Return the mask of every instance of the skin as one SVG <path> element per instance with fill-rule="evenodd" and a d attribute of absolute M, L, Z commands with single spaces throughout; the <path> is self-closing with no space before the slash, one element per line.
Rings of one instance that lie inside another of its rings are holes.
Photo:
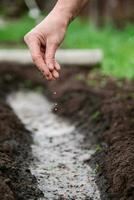
<path fill-rule="evenodd" d="M 58 0 L 57 3 L 53 9 L 45 19 L 39 24 L 24 36 L 24 40 L 28 47 L 30 51 L 33 61 L 38 68 L 43 74 L 46 78 L 48 80 L 54 80 L 58 78 L 59 78 L 60 65 L 59 64 L 55 59 L 55 55 L 56 51 L 64 39 L 67 28 L 69 24 L 78 14 L 84 5 L 88 0 Z"/>

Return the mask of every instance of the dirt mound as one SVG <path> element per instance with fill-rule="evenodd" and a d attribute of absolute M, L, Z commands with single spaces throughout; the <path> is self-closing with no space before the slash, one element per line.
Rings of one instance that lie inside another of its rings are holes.
<path fill-rule="evenodd" d="M 106 151 L 105 159 L 103 165 L 103 169 L 104 169 L 109 181 L 111 187 L 109 191 L 112 195 L 113 196 L 117 196 L 118 200 L 119 199 L 125 200 L 124 199 L 130 200 L 134 199 L 134 167 L 133 169 L 134 161 L 134 101 L 133 97 L 129 96 L 123 97 L 122 96 L 118 98 L 113 97 L 106 102 L 105 103 L 102 108 L 102 112 L 104 117 L 104 120 L 109 119 L 109 129 L 104 132 L 103 137 L 109 146 L 107 150 Z"/>
<path fill-rule="evenodd" d="M 4 77 L 1 77 L 0 94 L 0 200 L 17 200 L 37 199 L 43 195 L 37 188 L 37 183 L 35 177 L 32 176 L 29 169 L 29 164 L 31 160 L 31 152 L 30 145 L 32 141 L 31 133 L 26 130 L 11 108 L 6 104 L 4 97 L 13 85 L 8 85 L 8 82 L 10 78 L 9 74 L 5 73 Z"/>
<path fill-rule="evenodd" d="M 78 121 L 79 127 L 83 127 L 87 130 L 89 130 L 85 132 L 89 133 L 92 129 L 93 134 L 97 136 L 98 142 L 105 143 L 103 150 L 94 156 L 100 158 L 96 158 L 98 165 L 99 171 L 98 176 L 99 182 L 98 180 L 99 187 L 103 190 L 102 199 L 105 199 L 104 194 L 106 191 L 108 199 L 113 199 L 130 200 L 134 199 L 134 167 L 133 169 L 134 161 L 134 91 L 134 83 L 124 80 L 118 80 L 111 78 L 101 76 L 93 72 L 89 72 L 89 76 L 82 72 L 80 75 L 84 77 L 81 82 L 81 84 L 76 84 L 76 80 L 73 79 L 68 76 L 69 86 L 61 91 L 65 91 L 64 92 L 59 99 L 62 108 L 58 113 Z M 107 186 L 100 187 L 104 178 L 100 177 L 103 175 L 107 180 Z M 62 80 L 61 87 L 64 88 L 64 77 Z M 57 87 L 53 85 L 53 90 Z M 73 76 L 77 76 L 74 73 Z"/>
<path fill-rule="evenodd" d="M 1 80 L 0 89 L 0 94 L 1 98 L 10 91 L 19 88 L 32 88 L 39 92 L 43 92 L 52 100 L 58 102 L 58 111 L 56 113 L 76 122 L 77 127 L 83 130 L 83 134 L 88 134 L 92 132 L 93 137 L 93 141 L 95 144 L 97 138 L 98 143 L 102 143 L 102 146 L 98 146 L 96 154 L 93 159 L 96 161 L 96 170 L 98 178 L 98 185 L 102 193 L 102 199 L 109 199 L 134 200 L 134 134 L 134 83 L 124 80 L 118 80 L 108 77 L 104 77 L 97 72 L 91 71 L 87 69 L 74 67 L 62 69 L 61 79 L 55 82 L 47 83 L 36 70 L 29 66 L 21 68 L 14 64 L 1 64 L 0 73 Z M 15 188 L 23 188 L 23 192 L 25 185 L 25 191 L 31 191 L 33 188 L 31 183 L 22 182 L 21 175 L 17 174 L 20 169 L 24 172 L 23 167 L 25 167 L 25 161 L 19 168 L 11 168 L 13 162 L 12 159 L 19 160 L 19 156 L 22 155 L 21 151 L 24 151 L 23 156 L 30 151 L 28 146 L 23 148 L 23 144 L 29 144 L 31 140 L 25 130 L 16 117 L 17 116 L 12 117 L 10 107 L 9 109 L 6 104 L 6 109 L 8 109 L 9 116 L 6 115 L 1 112 L 0 124 L 1 134 L 1 146 L 2 156 L 4 151 L 4 160 L 6 160 L 6 166 L 9 166 L 9 170 L 1 171 L 1 183 L 3 183 L 0 191 L 8 190 L 10 195 L 10 199 L 17 199 L 15 195 Z M 17 153 L 12 153 L 12 157 L 8 152 L 4 150 L 4 141 L 8 141 L 9 136 L 12 145 L 10 145 L 11 152 L 14 152 L 13 148 L 18 148 L 14 151 Z M 16 181 L 16 178 L 11 179 L 12 185 L 10 188 L 9 185 L 11 176 L 15 176 L 14 174 L 19 177 Z M 34 180 L 33 179 L 30 174 L 30 181 Z M 15 143 L 21 144 L 21 148 Z M 92 161 L 86 160 L 87 164 Z M 6 120 L 2 121 L 4 115 Z M 20 138 L 24 138 L 24 141 L 20 140 Z M 2 128 L 4 123 L 5 130 Z M 11 125 L 12 130 L 8 129 Z M 105 178 L 107 181 L 102 183 Z M 3 156 L 0 161 L 3 162 Z M 5 183 L 2 178 L 6 179 Z M 88 144 L 88 140 L 84 142 Z M 6 131 L 10 133 L 5 134 Z M 1 107 L 3 108 L 3 102 Z M 104 195 L 105 192 L 108 195 Z M 12 119 L 10 124 L 10 119 Z"/>

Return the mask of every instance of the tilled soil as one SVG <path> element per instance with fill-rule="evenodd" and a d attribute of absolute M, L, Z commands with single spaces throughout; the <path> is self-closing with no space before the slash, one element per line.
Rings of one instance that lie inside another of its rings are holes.
<path fill-rule="evenodd" d="M 10 108 L 6 104 L 6 103 L 1 100 L 0 101 L 0 199 L 2 200 L 29 199 L 37 199 L 37 197 L 42 196 L 40 191 L 37 189 L 36 185 L 36 181 L 34 177 L 30 174 L 30 170 L 28 169 L 28 165 L 30 156 L 30 152 L 29 143 L 31 143 L 31 137 L 28 131 L 27 132 L 21 123 Z"/>
<path fill-rule="evenodd" d="M 38 186 L 44 194 L 44 198 L 41 200 L 74 199 L 83 200 L 87 199 L 94 200 L 100 200 L 100 194 L 96 183 L 96 179 L 94 171 L 90 164 L 86 164 L 85 161 L 90 159 L 95 152 L 94 147 L 89 139 L 88 146 L 84 147 L 85 143 L 86 136 L 75 127 L 74 123 L 70 123 L 67 119 L 59 116 L 52 112 L 52 109 L 55 104 L 49 101 L 41 94 L 35 91 L 27 90 L 22 91 L 17 91 L 10 94 L 7 100 L 16 113 L 24 124 L 26 128 L 32 132 L 33 141 L 32 148 L 32 154 L 34 159 L 30 166 L 30 171 L 36 178 L 38 182 Z M 88 139 L 93 136 L 88 135 Z M 56 105 L 58 110 L 57 103 Z"/>
<path fill-rule="evenodd" d="M 30 88 L 39 92 L 43 92 L 51 100 L 58 103 L 58 111 L 56 108 L 56 113 L 75 122 L 77 127 L 87 135 L 92 132 L 92 143 L 97 143 L 96 148 L 96 155 L 91 159 L 84 162 L 92 164 L 96 171 L 97 182 L 101 192 L 102 200 L 108 199 L 133 200 L 134 198 L 134 134 L 134 83 L 124 80 L 119 80 L 109 77 L 104 77 L 97 71 L 90 71 L 89 69 L 74 67 L 63 67 L 61 77 L 58 81 L 50 82 L 51 83 L 46 82 L 37 70 L 31 66 L 27 66 L 19 68 L 17 64 L 12 64 L 2 63 L 0 69 L 0 199 L 4 200 L 9 199 L 37 199 L 42 196 L 41 192 L 36 188 L 37 184 L 35 179 L 30 173 L 28 169 L 31 158 L 30 151 L 31 153 L 30 144 L 32 140 L 31 136 L 21 123 L 5 101 L 5 98 L 8 93 L 14 90 L 22 88 Z M 88 139 L 84 143 L 88 145 Z"/>

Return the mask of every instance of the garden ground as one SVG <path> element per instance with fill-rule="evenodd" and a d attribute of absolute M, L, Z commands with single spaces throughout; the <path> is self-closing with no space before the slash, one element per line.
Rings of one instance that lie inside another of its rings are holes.
<path fill-rule="evenodd" d="M 0 120 L 0 175 L 1 181 L 0 192 L 0 196 L 3 200 L 7 200 L 27 199 L 31 196 L 31 199 L 37 199 L 43 195 L 37 188 L 37 184 L 36 180 L 31 174 L 28 168 L 32 158 L 30 146 L 32 139 L 30 134 L 25 128 L 5 100 L 7 95 L 12 91 L 27 88 L 46 95 L 49 100 L 54 102 L 56 101 L 59 105 L 56 114 L 76 123 L 78 129 L 86 136 L 85 145 L 88 144 L 88 135 L 92 132 L 92 142 L 96 147 L 96 154 L 90 159 L 85 159 L 84 163 L 92 165 L 95 170 L 97 183 L 103 200 L 107 199 L 134 200 L 134 167 L 133 169 L 134 160 L 134 85 L 133 81 L 123 80 L 119 80 L 115 78 L 102 75 L 98 70 L 92 70 L 82 67 L 63 67 L 61 77 L 58 81 L 46 82 L 37 70 L 31 66 L 26 66 L 22 68 L 17 64 L 1 63 L 0 72 L 0 113 L 1 111 Z M 57 92 L 56 96 L 53 96 L 53 91 Z"/>

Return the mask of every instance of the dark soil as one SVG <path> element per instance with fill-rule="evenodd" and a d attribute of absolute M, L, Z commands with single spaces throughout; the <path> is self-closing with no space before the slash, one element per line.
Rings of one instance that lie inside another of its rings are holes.
<path fill-rule="evenodd" d="M 119 200 L 134 200 L 134 115 L 134 83 L 126 80 L 119 80 L 109 77 L 102 76 L 98 71 L 91 71 L 90 69 L 77 67 L 63 67 L 61 77 L 58 81 L 46 82 L 37 70 L 31 66 L 24 66 L 20 68 L 15 64 L 2 63 L 0 69 L 0 199 L 16 199 L 36 199 L 42 194 L 37 190 L 35 178 L 29 173 L 28 166 L 31 158 L 30 151 L 31 153 L 30 144 L 33 141 L 30 134 L 24 127 L 9 107 L 5 102 L 5 97 L 10 91 L 22 88 L 31 88 L 39 92 L 44 92 L 48 98 L 58 103 L 58 109 L 57 114 L 61 115 L 72 121 L 76 121 L 76 126 L 86 135 L 85 148 L 88 143 L 88 134 L 92 133 L 93 143 L 98 144 L 96 147 L 96 155 L 90 160 L 84 162 L 92 164 L 96 170 L 97 182 L 101 192 L 102 200 L 108 199 Z M 57 95 L 53 95 L 55 91 Z"/>
<path fill-rule="evenodd" d="M 32 141 L 30 133 L 24 129 L 23 125 L 21 123 L 15 115 L 9 106 L 2 100 L 0 100 L 0 199 L 3 200 L 27 199 L 31 198 L 36 200 L 38 196 L 41 196 L 41 192 L 37 189 L 36 185 L 36 181 L 34 177 L 32 176 L 28 167 L 31 149 L 30 150 L 29 145 Z"/>

